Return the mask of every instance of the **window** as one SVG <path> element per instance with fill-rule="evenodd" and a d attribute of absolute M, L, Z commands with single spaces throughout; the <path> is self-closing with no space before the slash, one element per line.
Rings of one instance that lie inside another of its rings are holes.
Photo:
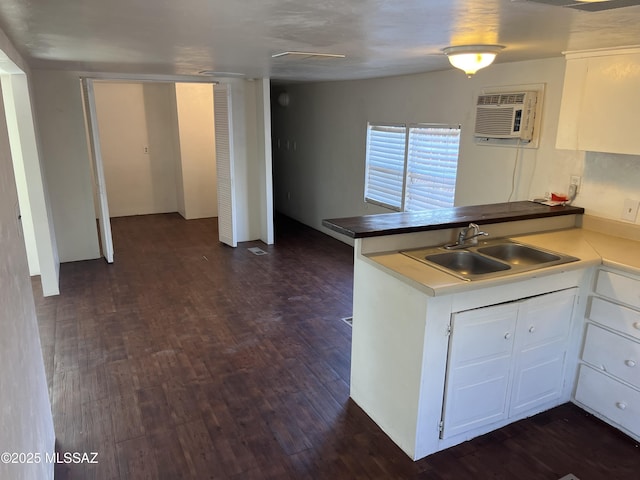
<path fill-rule="evenodd" d="M 453 206 L 455 189 L 460 133 L 460 127 L 428 124 L 400 125 L 369 124 L 367 131 L 366 167 L 365 178 L 365 201 L 399 211 L 414 211 Z"/>

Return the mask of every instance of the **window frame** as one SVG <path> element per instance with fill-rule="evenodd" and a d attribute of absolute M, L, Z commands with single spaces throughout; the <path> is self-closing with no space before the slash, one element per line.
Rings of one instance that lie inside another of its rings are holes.
<path fill-rule="evenodd" d="M 461 125 L 457 124 L 421 123 L 400 123 L 368 122 L 366 138 L 364 199 L 365 203 L 377 205 L 395 211 L 402 212 L 406 212 L 408 193 L 408 183 L 409 165 L 411 161 L 409 148 L 412 129 L 446 129 L 458 131 L 458 139 L 455 166 L 456 170 L 455 176 L 457 179 L 457 169 L 459 158 L 459 152 L 461 133 Z M 376 128 L 380 129 L 389 128 L 400 128 L 404 129 L 404 150 L 403 154 L 402 187 L 399 193 L 400 197 L 398 202 L 390 203 L 380 200 L 380 196 L 375 194 L 375 187 L 372 192 L 369 187 L 371 179 L 375 177 L 371 173 L 372 163 L 370 159 L 371 147 L 371 134 Z M 451 201 L 451 207 L 455 199 L 455 184 L 454 184 Z M 419 210 L 409 210 L 412 211 L 421 211 Z"/>

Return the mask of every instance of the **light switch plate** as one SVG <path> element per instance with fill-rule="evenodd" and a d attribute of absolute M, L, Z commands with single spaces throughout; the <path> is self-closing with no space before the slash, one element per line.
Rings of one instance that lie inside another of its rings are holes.
<path fill-rule="evenodd" d="M 632 222 L 635 222 L 637 215 L 640 201 L 636 200 L 628 199 L 624 199 L 624 205 L 621 217 L 624 220 Z"/>

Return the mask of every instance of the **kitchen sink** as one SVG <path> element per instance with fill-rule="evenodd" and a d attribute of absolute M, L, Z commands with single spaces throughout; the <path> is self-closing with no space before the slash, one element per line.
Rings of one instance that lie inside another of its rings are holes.
<path fill-rule="evenodd" d="M 467 281 L 492 278 L 559 265 L 580 260 L 578 258 L 568 255 L 543 249 L 503 238 L 481 241 L 476 245 L 454 250 L 447 249 L 442 246 L 402 251 L 400 253 L 433 267 Z"/>
<path fill-rule="evenodd" d="M 478 252 L 504 261 L 511 265 L 534 265 L 552 262 L 559 260 L 561 256 L 518 243 L 503 243 L 495 245 L 477 248 Z"/>
<path fill-rule="evenodd" d="M 441 253 L 438 253 L 425 256 L 425 260 L 429 261 L 456 272 L 462 275 L 477 275 L 491 273 L 510 269 L 511 267 L 504 263 L 500 262 L 479 254 L 464 250 L 458 250 Z"/>

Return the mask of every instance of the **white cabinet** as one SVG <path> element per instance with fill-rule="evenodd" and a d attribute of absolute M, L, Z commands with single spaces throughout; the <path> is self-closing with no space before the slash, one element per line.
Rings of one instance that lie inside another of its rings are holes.
<path fill-rule="evenodd" d="M 575 395 L 576 402 L 636 439 L 640 439 L 640 278 L 635 276 L 611 270 L 599 270 L 589 310 L 579 375 Z"/>
<path fill-rule="evenodd" d="M 522 303 L 519 310 L 516 349 L 516 359 L 510 411 L 509 415 L 514 416 L 546 402 L 559 398 L 564 378 L 564 364 L 570 325 L 577 288 L 536 297 Z"/>
<path fill-rule="evenodd" d="M 446 438 L 468 430 L 506 418 L 507 411 L 510 375 L 518 307 L 517 302 L 453 314 L 452 319 L 452 331 L 446 389 L 442 438 Z"/>
<path fill-rule="evenodd" d="M 601 270 L 598 273 L 595 290 L 597 294 L 601 295 L 617 302 L 627 304 L 639 310 L 640 310 L 640 280 L 610 271 Z M 635 337 L 640 337 L 640 330 L 637 326 L 633 329 L 636 333 Z"/>
<path fill-rule="evenodd" d="M 361 254 L 356 254 L 354 264 L 354 318 L 352 336 L 350 397 L 411 459 L 418 459 L 570 400 L 576 374 L 582 323 L 574 320 L 584 318 L 584 308 L 581 303 L 571 312 L 574 296 L 591 273 L 583 269 L 571 269 L 555 274 L 535 276 L 507 282 L 470 282 L 451 292 L 428 295 L 411 280 Z M 459 348 L 449 348 L 453 341 Z M 429 268 L 421 264 L 415 268 Z"/>
<path fill-rule="evenodd" d="M 601 373 L 586 365 L 581 365 L 576 394 L 576 400 L 582 404 L 612 425 L 620 427 L 624 431 L 637 439 L 640 434 L 640 392 L 608 376 Z"/>
<path fill-rule="evenodd" d="M 629 340 L 618 334 L 599 327 L 590 323 L 587 328 L 585 343 L 582 359 L 589 364 L 629 384 L 638 385 L 640 378 L 640 343 Z"/>
<path fill-rule="evenodd" d="M 637 125 L 640 119 L 640 48 L 616 50 L 567 55 L 566 69 L 556 144 L 556 148 L 628 154 L 640 154 L 640 138 L 637 134 Z"/>
<path fill-rule="evenodd" d="M 445 392 L 441 438 L 445 439 L 495 422 L 529 412 L 560 398 L 563 384 L 565 359 L 573 309 L 577 292 L 576 287 L 523 300 L 452 314 L 450 343 Z"/>

